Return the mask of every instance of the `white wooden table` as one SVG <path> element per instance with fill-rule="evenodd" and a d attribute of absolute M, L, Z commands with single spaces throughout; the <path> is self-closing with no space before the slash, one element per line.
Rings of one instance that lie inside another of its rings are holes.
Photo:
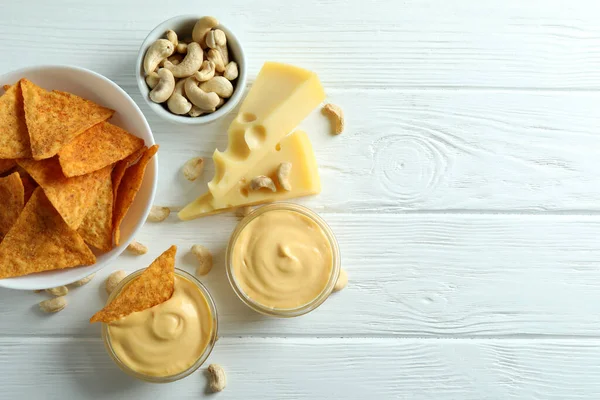
<path fill-rule="evenodd" d="M 215 148 L 225 148 L 225 129 L 233 117 L 203 129 L 175 126 L 162 121 L 147 108 L 136 87 L 133 72 L 138 47 L 149 30 L 169 16 L 190 13 L 215 15 L 232 27 L 246 45 L 251 83 L 265 60 L 288 62 L 319 72 L 330 101 L 344 107 L 348 130 L 340 137 L 330 137 L 326 120 L 316 111 L 302 125 L 314 143 L 324 188 L 320 196 L 300 201 L 321 213 L 337 234 L 351 284 L 313 313 L 290 321 L 262 318 L 238 301 L 227 282 L 223 264 L 224 247 L 237 219 L 228 214 L 181 224 L 173 214 L 166 223 L 146 225 L 137 239 L 151 248 L 143 257 L 122 256 L 86 287 L 71 292 L 69 308 L 51 317 L 36 311 L 41 294 L 0 290 L 0 398 L 13 399 L 198 399 L 204 395 L 205 378 L 201 372 L 169 386 L 146 384 L 125 376 L 110 360 L 100 340 L 100 327 L 87 324 L 88 317 L 105 302 L 102 280 L 117 267 L 131 271 L 145 266 L 172 243 L 183 249 L 200 242 L 214 251 L 217 266 L 205 280 L 219 305 L 220 339 L 210 359 L 226 368 L 230 384 L 216 399 L 596 399 L 600 398 L 600 6 L 597 1 L 506 0 L 352 1 L 183 1 L 13 1 L 1 0 L 0 5 L 0 73 L 34 64 L 71 64 L 93 69 L 120 84 L 142 108 L 161 147 L 159 187 L 155 204 L 179 208 L 204 190 L 182 179 L 179 169 L 185 159 L 200 155 L 209 158 Z M 177 266 L 193 271 L 193 262 L 181 250 Z M 212 165 L 207 165 L 205 180 L 213 175 Z"/>

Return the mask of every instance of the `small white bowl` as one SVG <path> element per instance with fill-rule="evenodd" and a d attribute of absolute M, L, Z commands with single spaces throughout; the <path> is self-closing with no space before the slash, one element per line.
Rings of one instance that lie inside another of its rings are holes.
<path fill-rule="evenodd" d="M 234 92 L 232 96 L 224 103 L 224 105 L 212 113 L 193 118 L 185 115 L 177 115 L 172 113 L 162 104 L 158 104 L 151 101 L 149 97 L 150 90 L 145 81 L 145 74 L 143 68 L 143 60 L 148 47 L 157 40 L 162 38 L 166 38 L 165 34 L 167 30 L 171 29 L 177 33 L 179 39 L 183 39 L 187 37 L 191 37 L 193 28 L 195 24 L 202 16 L 196 15 L 182 15 L 171 18 L 160 24 L 150 32 L 142 44 L 140 48 L 136 64 L 135 72 L 138 86 L 143 97 L 151 109 L 162 118 L 172 122 L 193 125 L 199 125 L 212 122 L 227 114 L 235 108 L 242 98 L 246 84 L 247 76 L 245 55 L 241 44 L 233 32 L 223 25 L 217 27 L 225 32 L 227 39 L 228 48 L 231 55 L 230 59 L 237 62 L 238 66 L 239 76 L 235 81 Z"/>
<path fill-rule="evenodd" d="M 26 78 L 49 91 L 55 89 L 72 93 L 116 111 L 110 122 L 143 139 L 148 147 L 155 143 L 151 130 L 142 112 L 132 99 L 117 85 L 105 77 L 87 69 L 70 66 L 37 66 L 17 70 L 0 76 L 0 85 L 16 83 L 20 78 Z M 24 290 L 32 290 L 50 288 L 67 284 L 79 280 L 108 266 L 117 256 L 123 252 L 145 222 L 154 200 L 157 185 L 158 173 L 157 155 L 147 166 L 141 188 L 121 225 L 121 244 L 110 251 L 97 256 L 97 262 L 90 266 L 70 268 L 33 274 L 20 277 L 0 279 L 0 287 Z"/>

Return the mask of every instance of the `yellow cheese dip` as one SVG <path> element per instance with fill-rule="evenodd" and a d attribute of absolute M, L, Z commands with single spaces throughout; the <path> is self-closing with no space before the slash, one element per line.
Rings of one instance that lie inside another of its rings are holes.
<path fill-rule="evenodd" d="M 333 252 L 331 244 L 323 229 L 309 217 L 296 211 L 280 209 L 267 211 L 255 217 L 242 229 L 234 243 L 232 251 L 232 269 L 237 285 L 253 301 L 269 308 L 290 309 L 303 306 L 315 300 L 323 291 L 331 280 L 333 266 Z"/>
<path fill-rule="evenodd" d="M 128 368 L 138 373 L 151 376 L 162 377 L 178 374 L 190 368 L 201 357 L 208 345 L 213 333 L 213 316 L 206 297 L 194 283 L 176 274 L 174 284 L 174 292 L 171 298 L 163 303 L 140 312 L 133 313 L 108 325 L 109 342 L 116 357 Z"/>

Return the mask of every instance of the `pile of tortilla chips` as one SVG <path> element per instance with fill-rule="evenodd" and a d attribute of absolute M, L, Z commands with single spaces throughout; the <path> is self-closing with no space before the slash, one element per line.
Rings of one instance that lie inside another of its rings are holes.
<path fill-rule="evenodd" d="M 143 140 L 108 122 L 114 111 L 72 94 L 58 91 L 48 91 L 23 78 L 15 84 L 3 87 L 6 91 L 0 98 L 0 279 L 39 272 L 95 264 L 97 253 L 111 250 L 120 241 L 120 225 L 141 185 L 147 164 L 159 146 L 146 147 Z"/>
<path fill-rule="evenodd" d="M 153 307 L 170 299 L 174 291 L 174 270 L 175 258 L 177 247 L 173 245 L 159 256 L 152 264 L 122 290 L 118 296 L 90 319 L 90 323 L 99 322 L 110 323 L 126 316 L 134 312 L 138 312 Z"/>

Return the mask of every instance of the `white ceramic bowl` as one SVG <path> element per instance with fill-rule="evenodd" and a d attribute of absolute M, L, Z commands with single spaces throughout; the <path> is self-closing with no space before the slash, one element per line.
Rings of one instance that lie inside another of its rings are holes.
<path fill-rule="evenodd" d="M 126 92 L 110 80 L 96 73 L 86 69 L 69 66 L 38 66 L 18 70 L 0 76 L 0 85 L 13 84 L 23 77 L 48 90 L 55 89 L 72 93 L 95 102 L 116 111 L 110 122 L 123 128 L 135 135 L 144 139 L 147 146 L 154 145 L 154 139 L 150 128 L 144 116 L 139 108 Z M 95 265 L 44 272 L 15 278 L 0 279 L 0 287 L 25 290 L 44 289 L 67 284 L 85 277 L 109 265 L 127 246 L 145 222 L 154 199 L 157 183 L 158 164 L 156 155 L 147 166 L 143 182 L 139 191 L 121 226 L 121 244 L 108 252 L 97 256 L 97 261 Z"/>
<path fill-rule="evenodd" d="M 219 109 L 212 113 L 193 118 L 188 116 L 184 116 L 173 114 L 162 104 L 158 104 L 151 101 L 149 97 L 150 90 L 145 81 L 145 74 L 143 70 L 143 60 L 148 47 L 157 40 L 165 37 L 166 31 L 170 29 L 176 32 L 180 39 L 191 37 L 192 31 L 195 24 L 202 16 L 198 15 L 180 15 L 172 18 L 162 23 L 152 30 L 145 39 L 140 48 L 135 68 L 136 79 L 142 96 L 153 111 L 166 120 L 177 123 L 193 125 L 199 125 L 212 122 L 232 111 L 240 101 L 242 99 L 247 80 L 246 61 L 242 45 L 232 31 L 225 26 L 219 24 L 218 28 L 224 31 L 227 37 L 228 48 L 230 53 L 230 59 L 237 62 L 238 66 L 239 76 L 234 82 L 234 93 Z"/>

